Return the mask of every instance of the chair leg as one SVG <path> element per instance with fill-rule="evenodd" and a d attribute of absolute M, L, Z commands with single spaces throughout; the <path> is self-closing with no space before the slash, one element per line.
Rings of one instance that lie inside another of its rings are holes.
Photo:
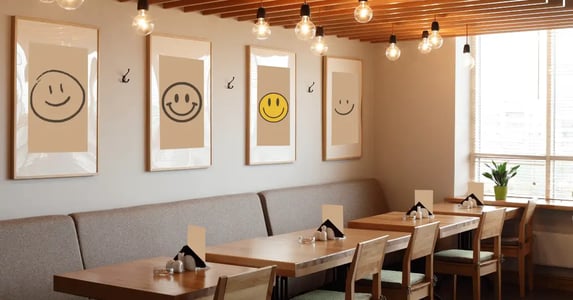
<path fill-rule="evenodd" d="M 473 291 L 473 299 L 476 300 L 480 300 L 481 298 L 481 278 L 480 274 L 474 274 L 472 275 Z"/>
<path fill-rule="evenodd" d="M 453 276 L 453 300 L 456 300 L 457 296 L 457 276 L 455 273 Z"/>
<path fill-rule="evenodd" d="M 525 264 L 525 256 L 520 253 L 518 253 L 518 268 L 519 286 L 520 296 L 521 298 L 525 297 L 525 273 L 526 269 Z"/>
<path fill-rule="evenodd" d="M 534 268 L 532 254 L 531 252 L 526 256 L 526 260 L 527 268 L 526 266 L 527 271 L 529 290 L 529 291 L 533 291 L 533 282 Z"/>
<path fill-rule="evenodd" d="M 494 286 L 495 286 L 494 290 L 498 300 L 501 300 L 502 298 L 501 290 L 502 286 L 501 281 L 501 265 L 499 262 L 497 266 L 497 270 L 494 274 L 495 278 Z"/>

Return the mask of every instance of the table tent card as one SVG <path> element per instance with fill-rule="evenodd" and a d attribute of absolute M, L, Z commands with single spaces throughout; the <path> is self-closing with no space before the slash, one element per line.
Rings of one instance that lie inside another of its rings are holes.
<path fill-rule="evenodd" d="M 187 239 L 187 243 L 178 253 L 174 258 L 175 261 L 182 261 L 185 270 L 194 270 L 197 268 L 205 268 L 206 266 L 205 260 L 206 242 L 205 227 L 203 227 L 192 225 L 188 225 Z"/>
<path fill-rule="evenodd" d="M 426 208 L 430 213 L 430 215 L 433 210 L 433 205 L 434 199 L 433 190 L 415 190 L 415 194 L 414 196 L 415 200 L 414 203 L 419 203 L 423 204 L 424 208 Z"/>
<path fill-rule="evenodd" d="M 343 228 L 344 228 L 343 205 L 332 205 L 326 204 L 322 206 L 322 223 L 317 230 L 319 232 L 323 232 L 327 239 L 342 238 L 344 237 Z M 321 235 L 317 234 L 318 240 L 323 240 Z"/>
<path fill-rule="evenodd" d="M 477 199 L 477 200 L 481 202 L 484 198 L 484 183 L 482 182 L 468 182 L 468 195 L 472 195 L 473 194 Z M 484 203 L 480 204 L 483 205 L 483 204 Z"/>

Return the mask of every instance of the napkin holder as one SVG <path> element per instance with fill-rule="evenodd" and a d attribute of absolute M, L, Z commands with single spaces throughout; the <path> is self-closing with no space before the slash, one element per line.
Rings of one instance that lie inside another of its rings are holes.
<path fill-rule="evenodd" d="M 468 207 L 470 208 L 479 206 L 483 206 L 484 204 L 476 195 L 472 193 L 465 198 L 465 199 L 460 202 L 460 205 L 463 207 Z M 475 202 L 475 206 L 474 204 Z"/>
<path fill-rule="evenodd" d="M 434 214 L 428 209 L 420 202 L 418 202 L 413 206 L 406 212 L 406 216 L 411 216 L 415 214 L 417 218 L 424 218 L 422 217 L 429 218 L 434 218 Z"/>
<path fill-rule="evenodd" d="M 345 237 L 341 230 L 336 227 L 328 218 L 327 220 L 322 223 L 317 229 L 317 231 L 315 234 L 315 238 L 318 240 L 324 240 L 341 239 Z M 323 238 L 326 237 L 326 239 Z"/>
<path fill-rule="evenodd" d="M 185 245 L 178 253 L 174 258 L 173 260 L 178 261 L 182 261 L 184 268 L 184 269 L 193 271 L 197 268 L 206 268 L 206 264 L 189 246 Z"/>

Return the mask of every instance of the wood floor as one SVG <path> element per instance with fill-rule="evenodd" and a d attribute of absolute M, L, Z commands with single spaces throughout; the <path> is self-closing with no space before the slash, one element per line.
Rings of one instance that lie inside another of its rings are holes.
<path fill-rule="evenodd" d="M 518 285 L 510 283 L 502 283 L 502 298 L 505 300 L 521 299 L 530 300 L 568 300 L 573 299 L 573 292 L 568 292 L 556 290 L 544 289 L 536 289 L 532 292 L 528 292 L 525 298 L 520 298 Z M 438 282 L 436 286 L 436 294 L 443 300 L 448 300 L 453 299 L 453 290 L 451 277 L 445 276 L 439 276 Z M 472 299 L 472 285 L 471 278 L 458 277 L 458 295 L 457 299 L 461 300 Z M 482 287 L 481 292 L 483 300 L 495 299 L 493 291 L 494 287 L 492 283 L 486 279 L 482 281 Z"/>

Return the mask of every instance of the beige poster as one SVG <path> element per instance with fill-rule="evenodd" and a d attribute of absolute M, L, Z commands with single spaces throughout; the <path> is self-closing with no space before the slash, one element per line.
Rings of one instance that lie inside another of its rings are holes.
<path fill-rule="evenodd" d="M 199 148 L 204 147 L 204 112 L 203 105 L 204 70 L 203 61 L 194 59 L 166 56 L 159 55 L 159 70 L 160 112 L 160 149 L 168 149 Z"/>
<path fill-rule="evenodd" d="M 290 95 L 290 69 L 277 67 L 263 66 L 258 66 L 257 70 L 258 76 L 258 86 L 257 97 L 258 101 L 257 132 L 257 146 L 288 146 L 290 143 Z"/>
<path fill-rule="evenodd" d="M 343 72 L 332 72 L 332 144 L 335 145 L 354 144 L 359 142 L 360 102 L 360 90 L 358 76 L 355 74 Z"/>
<path fill-rule="evenodd" d="M 88 136 L 87 131 L 88 125 L 87 94 L 88 90 L 87 83 L 88 68 L 87 49 L 45 44 L 31 43 L 29 47 L 29 62 L 28 81 L 30 85 L 28 124 L 28 153 L 69 152 L 88 152 Z"/>

